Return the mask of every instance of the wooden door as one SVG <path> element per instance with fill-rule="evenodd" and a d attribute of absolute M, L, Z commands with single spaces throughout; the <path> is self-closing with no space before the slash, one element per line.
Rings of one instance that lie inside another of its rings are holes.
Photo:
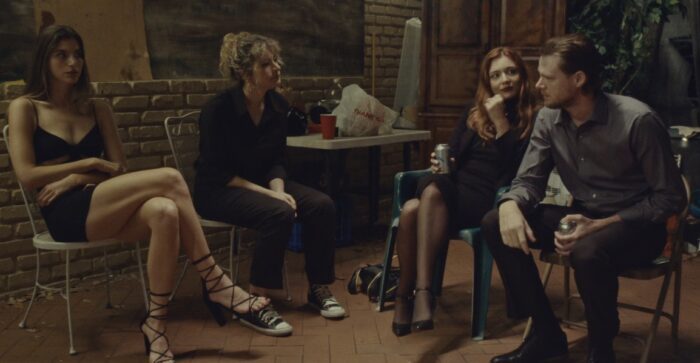
<path fill-rule="evenodd" d="M 420 120 L 424 128 L 432 131 L 432 145 L 447 141 L 459 116 L 465 108 L 472 105 L 476 90 L 481 59 L 488 50 L 497 46 L 509 46 L 522 52 L 533 80 L 537 80 L 536 69 L 539 48 L 545 40 L 555 35 L 563 34 L 565 29 L 565 0 L 518 1 L 514 0 L 425 0 L 423 11 L 423 28 Z"/>
<path fill-rule="evenodd" d="M 566 2 L 561 0 L 521 1 L 511 0 L 498 1 L 498 8 L 493 12 L 500 14 L 499 25 L 494 30 L 496 42 L 494 46 L 507 46 L 519 51 L 525 60 L 533 80 L 533 87 L 538 75 L 536 70 L 539 56 L 539 49 L 546 40 L 554 36 L 565 34 Z"/>

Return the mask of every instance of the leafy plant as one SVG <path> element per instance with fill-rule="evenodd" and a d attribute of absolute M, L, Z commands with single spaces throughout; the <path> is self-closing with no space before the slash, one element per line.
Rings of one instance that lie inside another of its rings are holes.
<path fill-rule="evenodd" d="M 649 68 L 658 43 L 662 24 L 668 21 L 668 16 L 676 12 L 686 13 L 686 9 L 680 0 L 569 0 L 568 5 L 569 12 L 568 21 L 569 32 L 582 33 L 592 40 L 603 57 L 606 64 L 603 73 L 603 91 L 621 94 L 629 94 L 637 90 L 646 89 L 649 81 Z"/>

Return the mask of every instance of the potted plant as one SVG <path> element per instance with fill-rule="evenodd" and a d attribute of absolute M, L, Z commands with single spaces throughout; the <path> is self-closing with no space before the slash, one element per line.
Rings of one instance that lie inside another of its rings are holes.
<path fill-rule="evenodd" d="M 584 34 L 592 40 L 603 57 L 606 64 L 603 73 L 603 91 L 620 94 L 631 94 L 644 99 L 644 90 L 648 89 L 650 66 L 656 54 L 663 23 L 667 22 L 670 14 L 680 12 L 685 16 L 686 9 L 680 0 L 570 0 L 568 4 L 568 31 Z"/>

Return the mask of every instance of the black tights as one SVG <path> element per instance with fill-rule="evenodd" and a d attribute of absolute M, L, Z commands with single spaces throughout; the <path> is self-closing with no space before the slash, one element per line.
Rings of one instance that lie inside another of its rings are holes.
<path fill-rule="evenodd" d="M 404 204 L 400 218 L 397 236 L 397 250 L 401 269 L 397 295 L 405 297 L 411 295 L 414 289 L 421 290 L 430 288 L 437 254 L 445 247 L 448 237 L 449 215 L 448 208 L 439 189 L 435 184 L 431 183 L 422 192 L 419 199 L 411 199 Z M 412 321 L 431 319 L 432 314 L 430 294 L 420 293 L 416 297 Z M 402 323 L 410 321 L 410 309 L 400 297 L 396 305 L 394 321 Z"/>

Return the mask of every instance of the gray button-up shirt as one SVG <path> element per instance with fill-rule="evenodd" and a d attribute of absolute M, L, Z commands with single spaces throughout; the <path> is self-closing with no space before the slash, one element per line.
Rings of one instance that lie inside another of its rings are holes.
<path fill-rule="evenodd" d="M 501 200 L 514 200 L 524 212 L 528 213 L 543 199 L 548 178 L 553 167 L 557 168 L 563 182 L 574 198 L 575 202 L 587 210 L 599 215 L 610 215 L 617 214 L 625 221 L 639 221 L 662 222 L 670 215 L 683 209 L 687 201 L 681 176 L 673 158 L 670 142 L 665 126 L 656 113 L 643 103 L 630 97 L 600 93 L 596 98 L 594 111 L 590 119 L 577 128 L 565 110 L 544 108 L 539 111 L 529 145 L 516 177 L 513 181 L 511 190 L 502 196 Z"/>

